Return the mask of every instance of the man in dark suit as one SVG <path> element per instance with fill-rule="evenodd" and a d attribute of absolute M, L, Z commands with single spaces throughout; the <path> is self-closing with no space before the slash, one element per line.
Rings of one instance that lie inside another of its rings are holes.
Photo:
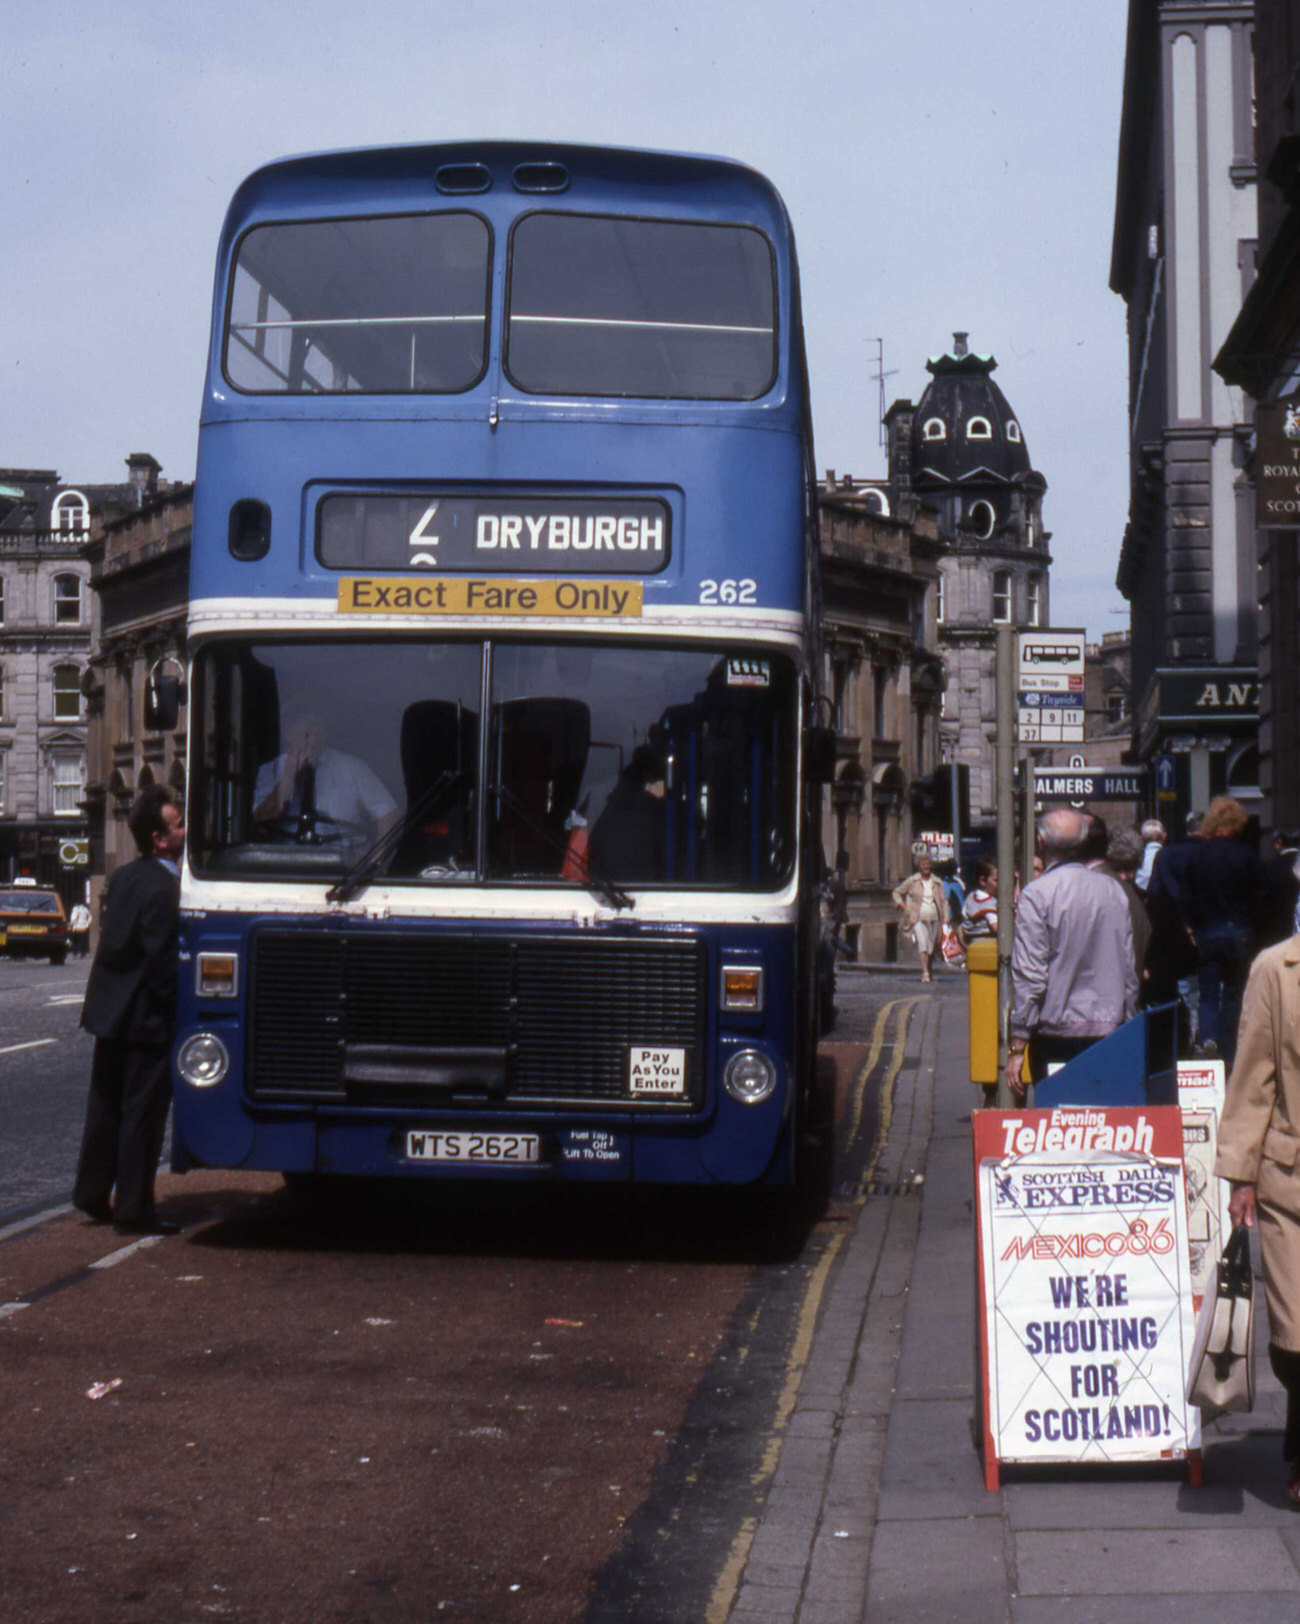
<path fill-rule="evenodd" d="M 139 793 L 127 819 L 140 856 L 112 874 L 104 901 L 99 943 L 88 980 L 81 1025 L 96 1037 L 84 1131 L 73 1196 L 74 1204 L 94 1221 L 112 1222 L 121 1233 L 172 1234 L 179 1227 L 159 1219 L 154 1206 L 154 1181 L 171 1097 L 169 1060 L 174 1026 L 178 956 L 179 862 L 185 835 L 183 815 L 170 790 L 156 785 Z"/>

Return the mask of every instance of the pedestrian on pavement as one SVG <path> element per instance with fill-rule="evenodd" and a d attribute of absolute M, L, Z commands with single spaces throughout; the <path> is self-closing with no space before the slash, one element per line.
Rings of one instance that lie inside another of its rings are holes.
<path fill-rule="evenodd" d="M 1287 1492 L 1291 1505 L 1300 1511 L 1300 935 L 1262 951 L 1251 970 L 1243 1002 L 1238 1046 L 1218 1135 L 1216 1173 L 1232 1182 L 1229 1210 L 1232 1223 L 1259 1227 L 1270 1332 L 1269 1361 L 1288 1398 L 1283 1453 L 1287 1466 Z"/>
<path fill-rule="evenodd" d="M 1103 869 L 1107 862 L 1110 837 L 1107 822 L 1096 814 L 1085 814 L 1087 821 L 1087 830 L 1082 859 L 1089 867 Z"/>
<path fill-rule="evenodd" d="M 1155 860 L 1167 838 L 1167 832 L 1162 822 L 1156 819 L 1148 819 L 1142 823 L 1139 831 L 1143 844 L 1142 858 L 1135 879 L 1135 883 L 1138 889 L 1145 894 L 1149 885 Z"/>
<path fill-rule="evenodd" d="M 978 863 L 976 883 L 966 900 L 963 910 L 962 929 L 967 941 L 983 937 L 996 936 L 998 927 L 997 892 L 998 869 L 995 860 L 983 857 Z"/>
<path fill-rule="evenodd" d="M 1234 1055 L 1241 993 L 1253 952 L 1255 922 L 1264 894 L 1263 874 L 1256 853 L 1244 840 L 1250 819 L 1244 807 L 1233 798 L 1224 796 L 1212 800 L 1200 825 L 1201 839 L 1194 844 L 1183 876 L 1184 916 L 1195 946 L 1199 997 L 1198 1036 L 1201 1055 L 1212 1058 L 1221 1055 L 1230 1063 Z"/>
<path fill-rule="evenodd" d="M 1164 845 L 1155 857 L 1146 892 L 1148 914 L 1152 927 L 1152 939 L 1147 958 L 1148 979 L 1144 987 L 1144 1003 L 1150 1007 L 1170 1003 L 1178 1004 L 1178 1054 L 1183 1057 L 1191 1056 L 1196 1042 L 1199 997 L 1196 973 L 1196 955 L 1192 933 L 1186 919 L 1185 874 L 1200 838 L 1201 813 L 1188 814 L 1185 839 Z"/>
<path fill-rule="evenodd" d="M 169 788 L 154 785 L 138 794 L 127 819 L 140 856 L 112 874 L 102 908 L 100 938 L 88 981 L 80 1024 L 95 1036 L 91 1081 L 73 1201 L 94 1222 L 113 1222 L 118 1231 L 145 1234 L 173 1233 L 179 1227 L 159 1219 L 154 1205 L 154 1183 L 171 1095 L 169 1061 L 174 1025 L 178 957 L 179 859 L 184 845 L 184 817 Z"/>
<path fill-rule="evenodd" d="M 1084 862 L 1090 825 L 1086 814 L 1060 807 L 1045 814 L 1038 824 L 1038 847 L 1045 864 L 1044 873 L 1023 890 L 1017 911 L 1012 956 L 1013 997 L 1006 1079 L 1013 1096 L 1023 1098 L 1026 1091 L 1021 1075 L 1027 1047 L 1032 1081 L 1042 1081 L 1051 1063 L 1068 1061 L 1135 1014 L 1138 991 L 1128 899 L 1116 879 Z"/>
<path fill-rule="evenodd" d="M 1300 829 L 1289 827 L 1276 832 L 1274 843 L 1274 855 L 1263 864 L 1265 894 L 1259 919 L 1258 942 L 1261 947 L 1278 943 L 1300 931 Z"/>
<path fill-rule="evenodd" d="M 76 957 L 86 957 L 88 952 L 89 936 L 93 921 L 91 911 L 85 902 L 81 901 L 74 906 L 69 917 L 69 930 L 72 952 Z"/>
<path fill-rule="evenodd" d="M 1105 871 L 1111 874 L 1122 887 L 1128 902 L 1133 933 L 1135 967 L 1138 977 L 1140 998 L 1151 935 L 1151 927 L 1144 897 L 1135 882 L 1143 851 L 1142 837 L 1135 828 L 1121 828 L 1110 834 Z"/>
<path fill-rule="evenodd" d="M 932 961 L 944 927 L 950 921 L 947 897 L 942 881 L 933 874 L 931 856 L 923 846 L 915 853 L 916 871 L 893 890 L 892 896 L 894 904 L 903 914 L 903 931 L 912 938 L 917 951 L 923 985 L 932 982 Z"/>

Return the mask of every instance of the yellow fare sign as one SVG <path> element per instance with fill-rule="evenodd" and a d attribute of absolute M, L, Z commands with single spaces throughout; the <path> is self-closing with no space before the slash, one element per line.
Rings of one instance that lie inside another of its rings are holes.
<path fill-rule="evenodd" d="M 431 579 L 427 577 L 403 578 L 345 577 L 339 582 L 338 607 L 341 612 L 361 614 L 477 615 L 630 618 L 642 614 L 642 586 L 639 581 L 579 580 L 566 579 L 527 581 L 492 576 Z"/>

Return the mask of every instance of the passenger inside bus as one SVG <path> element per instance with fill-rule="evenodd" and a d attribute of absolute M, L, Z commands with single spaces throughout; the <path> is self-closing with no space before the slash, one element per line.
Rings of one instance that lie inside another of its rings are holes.
<path fill-rule="evenodd" d="M 618 779 L 591 831 L 589 854 L 593 870 L 627 882 L 662 881 L 664 874 L 666 764 L 661 753 L 649 744 L 638 745 Z"/>

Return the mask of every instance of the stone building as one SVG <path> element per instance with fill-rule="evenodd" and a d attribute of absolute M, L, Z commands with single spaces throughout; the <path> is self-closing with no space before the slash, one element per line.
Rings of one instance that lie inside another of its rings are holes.
<path fill-rule="evenodd" d="M 933 771 L 939 761 L 939 720 L 944 674 L 935 646 L 940 542 L 935 514 L 909 498 L 894 508 L 879 487 L 829 473 L 819 492 L 820 545 L 824 588 L 825 688 L 838 738 L 836 775 L 824 809 L 823 850 L 843 889 L 843 933 L 859 960 L 894 959 L 897 955 L 897 916 L 889 893 L 912 869 L 911 791 L 917 780 Z"/>
<path fill-rule="evenodd" d="M 993 356 L 971 353 L 965 333 L 957 332 L 952 350 L 926 362 L 933 379 L 915 406 L 909 399 L 895 402 L 885 417 L 888 435 L 888 499 L 893 511 L 918 500 L 936 511 L 940 548 L 936 611 L 938 648 L 948 669 L 941 728 L 942 758 L 967 765 L 970 773 L 970 833 L 988 833 L 996 826 L 996 788 L 991 733 L 996 721 L 995 662 L 997 627 L 1003 623 L 1036 628 L 1050 626 L 1050 557 L 1042 510 L 1046 480 L 1033 469 L 1021 423 L 991 375 L 998 365 Z"/>
<path fill-rule="evenodd" d="M 58 887 L 68 905 L 82 897 L 87 873 L 86 738 L 83 685 L 95 634 L 94 600 L 87 590 L 89 567 L 81 553 L 93 525 L 131 506 L 138 497 L 138 470 L 132 467 L 130 480 L 118 485 L 66 485 L 55 470 L 0 469 L 0 881 L 24 874 Z"/>
<path fill-rule="evenodd" d="M 97 526 L 85 551 L 93 590 L 98 602 L 100 633 L 86 685 L 89 730 L 87 800 L 95 877 L 100 880 L 136 853 L 125 819 L 135 793 L 151 784 L 166 783 L 183 798 L 185 786 L 185 708 L 176 730 L 163 732 L 151 727 L 146 703 L 151 674 L 184 675 L 189 560 L 194 485 L 159 480 L 160 466 L 148 457 L 148 477 L 140 492 L 140 505 Z"/>
<path fill-rule="evenodd" d="M 1258 274 L 1235 315 L 1214 365 L 1220 377 L 1275 413 L 1300 391 L 1300 100 L 1300 13 L 1293 0 L 1254 0 L 1255 161 L 1258 174 Z M 1254 567 L 1258 591 L 1258 742 L 1261 821 L 1267 831 L 1300 826 L 1300 527 L 1271 528 L 1267 511 L 1245 550 Z"/>
<path fill-rule="evenodd" d="M 1251 433 L 1242 393 L 1211 369 L 1254 277 L 1257 229 L 1252 117 L 1251 31 L 1255 5 L 1248 0 L 1130 0 L 1110 286 L 1128 305 L 1131 498 L 1117 585 L 1131 604 L 1134 744 L 1140 760 L 1174 764 L 1174 799 L 1166 808 L 1174 825 L 1224 791 L 1258 805 L 1257 600 L 1251 489 L 1243 474 Z"/>

